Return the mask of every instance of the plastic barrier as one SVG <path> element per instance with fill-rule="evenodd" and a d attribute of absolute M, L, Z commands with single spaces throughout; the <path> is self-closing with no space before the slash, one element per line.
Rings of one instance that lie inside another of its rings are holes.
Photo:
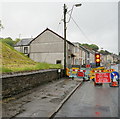
<path fill-rule="evenodd" d="M 97 85 L 102 85 L 104 83 L 108 83 L 112 85 L 110 86 L 114 85 L 113 86 L 117 85 L 115 86 L 119 85 L 117 84 L 113 82 L 112 83 L 111 75 L 110 74 L 116 70 L 112 69 L 105 69 L 105 67 L 98 67 L 96 68 L 92 68 L 92 69 L 89 74 L 90 78 L 90 79 L 94 81 L 94 85 L 96 86 Z M 99 78 L 100 77 L 102 78 Z"/>
<path fill-rule="evenodd" d="M 67 76 L 74 78 L 84 78 L 85 76 L 85 70 L 82 70 L 78 68 L 71 68 L 71 70 L 70 68 L 68 73 L 69 75 Z"/>

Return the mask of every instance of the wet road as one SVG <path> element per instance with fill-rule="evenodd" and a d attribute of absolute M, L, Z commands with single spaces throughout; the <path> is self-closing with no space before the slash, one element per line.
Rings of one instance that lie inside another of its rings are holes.
<path fill-rule="evenodd" d="M 56 115 L 55 117 L 118 117 L 118 88 L 116 87 L 109 87 L 109 85 L 107 84 L 102 85 L 104 86 L 96 86 L 95 88 L 92 81 L 88 81 L 90 82 L 85 82 L 71 97 L 63 106 L 60 110 Z M 116 65 L 115 68 L 117 67 Z"/>

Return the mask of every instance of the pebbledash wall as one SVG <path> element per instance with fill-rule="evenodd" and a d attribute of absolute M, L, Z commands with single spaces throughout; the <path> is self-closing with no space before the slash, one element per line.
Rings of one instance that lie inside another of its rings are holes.
<path fill-rule="evenodd" d="M 6 98 L 11 97 L 25 91 L 29 90 L 42 84 L 50 81 L 58 79 L 63 77 L 63 70 L 59 71 L 61 70 L 58 71 L 57 69 L 50 69 L 48 70 L 42 70 L 33 72 L 23 73 L 16 74 L 6 75 L 2 76 L 2 98 Z"/>

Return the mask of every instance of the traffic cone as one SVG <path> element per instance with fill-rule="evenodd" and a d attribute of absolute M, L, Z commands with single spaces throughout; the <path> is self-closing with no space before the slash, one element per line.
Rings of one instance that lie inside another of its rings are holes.
<path fill-rule="evenodd" d="M 112 86 L 118 86 L 117 82 L 112 82 Z"/>

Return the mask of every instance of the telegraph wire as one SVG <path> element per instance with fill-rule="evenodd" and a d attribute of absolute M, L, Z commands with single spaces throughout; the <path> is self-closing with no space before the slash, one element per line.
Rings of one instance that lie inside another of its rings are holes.
<path fill-rule="evenodd" d="M 56 32 L 57 31 L 58 32 L 61 24 L 63 20 L 63 13 L 62 16 L 58 24 Z"/>
<path fill-rule="evenodd" d="M 88 42 L 92 43 L 92 41 L 88 38 L 84 32 L 77 23 L 72 16 L 71 14 L 70 18 L 70 20 L 71 18 L 74 23 L 78 28 L 82 34 Z M 57 32 L 58 32 L 61 24 L 63 20 L 63 14 L 61 18 L 61 19 L 58 24 L 57 28 Z M 69 13 L 68 15 L 70 15 Z M 67 23 L 68 23 L 68 22 L 67 21 Z"/>
<path fill-rule="evenodd" d="M 77 23 L 73 18 L 71 15 L 71 18 L 80 31 L 87 40 L 92 43 L 92 41 L 88 38 L 84 32 Z"/>

